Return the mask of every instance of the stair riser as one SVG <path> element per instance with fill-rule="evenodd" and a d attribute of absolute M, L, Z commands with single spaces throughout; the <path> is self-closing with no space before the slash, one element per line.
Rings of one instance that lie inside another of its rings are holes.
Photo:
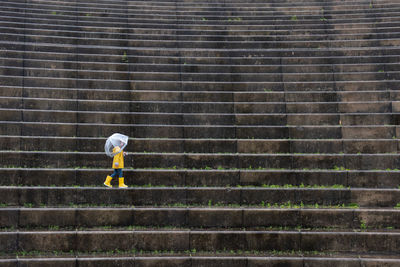
<path fill-rule="evenodd" d="M 400 228 L 398 211 L 374 211 L 346 210 L 306 210 L 248 209 L 243 210 L 235 209 L 195 209 L 185 209 L 181 208 L 171 209 L 148 209 L 144 208 L 130 209 L 119 209 L 94 208 L 92 209 L 10 209 L 0 211 L 1 216 L 8 219 L 0 221 L 0 227 L 29 228 L 41 227 L 46 228 L 54 226 L 65 227 L 97 227 L 112 226 L 127 227 L 131 226 L 164 227 L 172 226 L 186 228 L 195 228 L 199 227 L 206 228 L 226 228 L 283 227 L 294 228 L 298 227 L 309 228 L 328 228 L 351 229 L 359 229 L 362 223 L 369 227 L 383 228 L 387 227 Z"/>
<path fill-rule="evenodd" d="M 326 155 L 322 154 L 308 155 L 280 155 L 266 154 L 262 155 L 242 154 L 237 155 L 211 154 L 131 154 L 125 158 L 125 166 L 137 168 L 190 168 L 202 169 L 209 167 L 214 169 L 223 168 L 231 169 L 235 168 L 248 169 L 246 168 L 287 169 L 333 169 L 341 166 L 347 169 L 355 170 L 394 169 L 398 168 L 400 158 L 397 154 L 341 155 Z M 78 167 L 101 168 L 108 168 L 111 164 L 111 159 L 106 157 L 103 153 L 64 153 L 56 152 L 52 153 L 40 152 L 0 152 L 4 157 L 1 163 L 3 167 L 11 166 L 16 167 L 21 167 L 28 166 L 34 168 L 73 168 Z"/>
<path fill-rule="evenodd" d="M 29 203 L 36 206 L 42 205 L 51 206 L 83 204 L 96 205 L 133 205 L 137 206 L 148 205 L 164 205 L 180 203 L 184 205 L 209 205 L 210 203 L 226 205 L 232 204 L 249 205 L 260 205 L 263 203 L 274 203 L 281 204 L 289 202 L 293 204 L 300 205 L 301 201 L 304 205 L 338 205 L 356 203 L 362 207 L 393 207 L 397 205 L 399 194 L 396 190 L 357 190 L 335 189 L 264 189 L 250 188 L 250 189 L 190 188 L 185 189 L 179 188 L 132 188 L 124 190 L 118 189 L 114 190 L 99 188 L 84 188 L 80 189 L 74 188 L 26 188 L 5 187 L 0 189 L 4 194 L 3 203 L 13 206 Z"/>
<path fill-rule="evenodd" d="M 8 122 L 1 124 L 5 126 L 0 129 L 0 135 L 29 136 L 60 136 L 69 137 L 73 136 L 84 137 L 104 137 L 109 136 L 116 132 L 124 133 L 132 138 L 207 138 L 232 139 L 304 139 L 392 139 L 400 135 L 398 127 L 393 126 L 349 127 L 331 127 L 327 126 L 315 127 L 308 126 L 298 127 L 277 127 L 271 126 L 261 127 L 231 126 L 219 127 L 187 126 L 139 125 L 132 126 L 119 124 L 115 125 L 86 124 L 47 124 Z"/>
<path fill-rule="evenodd" d="M 398 172 L 390 172 L 370 171 L 366 172 L 360 171 L 293 171 L 289 170 L 275 171 L 257 171 L 233 170 L 229 171 L 203 170 L 192 171 L 190 170 L 135 170 L 125 169 L 124 171 L 127 183 L 141 186 L 150 184 L 156 186 L 225 186 L 229 185 L 235 187 L 238 185 L 242 186 L 285 185 L 301 186 L 302 184 L 306 186 L 313 185 L 326 186 L 341 185 L 345 187 L 388 188 L 397 188 L 400 183 L 398 177 Z M 76 170 L 72 170 L 30 169 L 26 170 L 18 169 L 2 169 L 1 173 L 3 177 L 0 184 L 5 186 L 12 185 L 39 186 L 52 186 L 56 185 L 69 186 L 78 185 L 82 186 L 89 185 L 102 185 L 104 178 L 112 172 L 112 169 L 102 170 L 84 170 L 80 169 Z M 118 181 L 114 178 L 112 185 L 117 186 Z"/>
<path fill-rule="evenodd" d="M 311 140 L 218 140 L 194 140 L 170 139 L 168 140 L 131 140 L 126 150 L 132 152 L 154 152 L 181 153 L 185 152 L 198 153 L 299 153 L 344 153 L 353 154 L 364 153 L 368 154 L 381 153 L 397 153 L 399 150 L 399 144 L 397 140 Z M 86 138 L 82 139 L 62 138 L 48 138 L 42 137 L 38 138 L 20 137 L 2 137 L 0 141 L 1 147 L 5 150 L 40 151 L 71 151 L 90 152 L 98 150 L 98 148 L 104 145 L 105 139 L 92 139 Z"/>
<path fill-rule="evenodd" d="M 374 234 L 352 233 L 327 234 L 321 233 L 263 233 L 255 232 L 243 233 L 237 232 L 227 233 L 219 232 L 215 233 L 187 232 L 169 232 L 163 233 L 138 231 L 136 232 L 100 233 L 80 232 L 46 233 L 48 232 L 36 233 L 22 232 L 18 234 L 0 234 L 2 241 L 2 251 L 9 252 L 14 252 L 18 250 L 33 251 L 87 251 L 133 250 L 167 250 L 182 251 L 194 249 L 198 251 L 236 250 L 247 250 L 268 251 L 272 250 L 285 251 L 295 250 L 313 251 L 318 250 L 341 252 L 395 252 L 399 236 L 394 234 Z"/>
<path fill-rule="evenodd" d="M 292 102 L 307 102 L 311 105 L 315 102 L 338 102 L 381 101 L 396 101 L 392 103 L 393 112 L 399 110 L 397 101 L 400 100 L 400 93 L 393 91 L 377 91 L 343 92 L 269 92 L 199 92 L 157 91 L 129 91 L 113 90 L 113 91 L 90 89 L 85 90 L 67 89 L 33 88 L 9 87 L 1 87 L 1 97 L 25 97 L 24 102 L 31 103 L 32 107 L 40 107 L 50 100 L 30 99 L 31 98 L 45 98 L 54 99 L 51 103 L 63 102 L 65 98 L 71 101 L 75 101 L 74 99 L 84 100 L 88 99 L 93 100 L 139 101 L 173 101 L 196 102 L 265 102 L 287 102 L 290 106 Z M 355 104 L 342 103 L 344 111 Z M 13 102 L 18 103 L 17 98 Z M 87 103 L 83 100 L 82 103 Z M 335 103 L 328 103 L 331 105 Z"/>
<path fill-rule="evenodd" d="M 125 101 L 121 102 L 99 101 L 70 100 L 54 99 L 13 98 L 0 98 L 0 103 L 2 108 L 19 109 L 58 110 L 100 111 L 123 112 L 152 112 L 175 113 L 250 113 L 254 114 L 261 113 L 387 113 L 400 111 L 400 102 L 381 102 L 367 103 L 363 102 L 351 103 L 331 103 L 327 102 L 321 103 L 312 103 L 308 102 L 300 103 L 286 103 L 282 102 L 274 103 L 251 103 L 229 102 L 208 102 L 204 103 L 200 102 L 131 102 Z"/>

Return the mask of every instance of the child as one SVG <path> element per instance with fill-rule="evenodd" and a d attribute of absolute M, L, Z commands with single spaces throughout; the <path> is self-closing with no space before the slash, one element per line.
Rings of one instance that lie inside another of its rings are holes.
<path fill-rule="evenodd" d="M 104 185 L 111 188 L 112 186 L 110 183 L 112 179 L 116 176 L 118 176 L 119 180 L 119 188 L 127 188 L 128 186 L 124 184 L 123 170 L 124 166 L 124 157 L 128 154 L 122 150 L 117 146 L 113 148 L 113 154 L 117 153 L 113 158 L 113 163 L 112 168 L 114 169 L 114 173 L 106 178 L 106 180 L 104 183 Z M 123 147 L 124 143 L 122 142 L 121 141 L 120 146 Z"/>

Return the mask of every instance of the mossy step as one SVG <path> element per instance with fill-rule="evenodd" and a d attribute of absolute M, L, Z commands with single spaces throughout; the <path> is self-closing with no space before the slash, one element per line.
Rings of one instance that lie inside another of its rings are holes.
<path fill-rule="evenodd" d="M 171 139 L 133 138 L 129 143 L 125 150 L 131 152 L 156 153 L 230 153 L 258 154 L 260 153 L 279 154 L 290 153 L 294 154 L 298 153 L 311 154 L 315 153 L 322 154 L 337 154 L 341 153 L 350 154 L 372 154 L 397 153 L 400 149 L 398 139 L 333 139 L 329 140 L 317 139 L 253 139 L 249 140 L 243 139 Z M 69 152 L 73 151 L 88 152 L 98 151 L 105 143 L 105 138 L 75 137 L 57 137 L 35 136 L 0 136 L 0 143 L 3 150 L 8 151 L 64 151 Z"/>
<path fill-rule="evenodd" d="M 302 186 L 306 187 L 315 185 L 329 187 L 336 185 L 343 185 L 344 187 L 359 188 L 396 188 L 400 185 L 399 170 L 379 170 L 367 171 L 347 170 L 343 167 L 337 167 L 337 170 L 290 170 L 286 169 L 272 170 L 248 170 L 243 169 L 232 170 L 228 169 L 224 170 L 200 169 L 194 170 L 190 169 L 186 170 L 172 167 L 168 169 L 124 169 L 125 178 L 128 185 L 149 186 L 204 186 L 232 187 L 247 186 L 263 186 L 270 187 L 273 185 L 284 187 L 285 185 Z M 69 186 L 102 185 L 106 176 L 111 173 L 112 169 L 87 169 L 83 166 L 72 169 L 53 169 L 49 168 L 43 169 L 21 168 L 0 168 L 0 174 L 4 178 L 0 180 L 0 184 L 4 186 L 15 185 L 38 186 Z M 112 181 L 112 185 L 116 186 L 116 181 Z"/>
<path fill-rule="evenodd" d="M 369 47 L 350 47 L 345 50 L 338 48 L 325 48 L 317 49 L 295 48 L 291 47 L 287 48 L 282 47 L 273 49 L 227 49 L 219 48 L 209 49 L 171 48 L 167 48 L 137 47 L 103 46 L 79 45 L 78 47 L 75 45 L 53 44 L 30 42 L 30 43 L 6 41 L 0 41 L 1 48 L 14 48 L 11 50 L 21 51 L 25 48 L 27 52 L 33 51 L 42 52 L 58 52 L 67 53 L 65 52 L 84 54 L 94 54 L 123 55 L 124 51 L 129 55 L 141 56 L 148 55 L 153 55 L 148 52 L 157 52 L 157 55 L 170 56 L 174 56 L 183 55 L 193 57 L 218 57 L 218 55 L 224 57 L 237 57 L 241 56 L 248 57 L 250 54 L 253 57 L 289 57 L 294 56 L 298 57 L 309 56 L 314 56 L 318 57 L 325 56 L 359 56 L 363 55 L 374 56 L 380 56 L 383 48 L 376 45 Z M 400 49 L 396 46 L 388 46 L 384 48 L 385 55 L 389 55 Z M 369 54 L 365 53 L 367 49 Z"/>
<path fill-rule="evenodd" d="M 275 7 L 273 8 L 266 6 L 249 7 L 251 6 L 240 7 L 240 10 L 226 6 L 220 8 L 209 5 L 204 7 L 198 6 L 194 7 L 176 6 L 171 6 L 166 8 L 129 5 L 120 5 L 120 8 L 128 9 L 131 16 L 127 16 L 126 10 L 107 9 L 107 13 L 98 7 L 83 9 L 78 6 L 67 7 L 58 5 L 54 6 L 36 5 L 31 7 L 28 2 L 25 6 L 19 7 L 6 6 L 3 11 L 6 16 L 16 16 L 21 9 L 31 16 L 28 18 L 39 18 L 51 20 L 58 19 L 65 21 L 71 21 L 75 18 L 79 18 L 79 23 L 91 23 L 95 22 L 100 23 L 106 20 L 115 23 L 123 23 L 129 18 L 129 22 L 135 19 L 134 15 L 138 15 L 143 18 L 143 15 L 149 15 L 144 18 L 150 18 L 155 15 L 162 15 L 161 19 L 172 18 L 172 21 L 182 20 L 186 20 L 190 23 L 199 23 L 207 24 L 220 20 L 231 24 L 236 23 L 241 25 L 253 20 L 267 20 L 269 24 L 274 25 L 274 18 L 278 20 L 279 25 L 289 24 L 305 26 L 299 23 L 304 20 L 306 24 L 312 23 L 318 25 L 326 22 L 333 23 L 337 21 L 341 22 L 356 21 L 370 21 L 367 15 L 375 14 L 378 17 L 396 17 L 398 13 L 395 12 L 400 9 L 399 5 L 375 5 L 374 9 L 367 5 L 357 6 L 358 9 L 349 11 L 353 6 L 348 6 L 340 11 L 336 6 L 335 11 L 327 10 L 322 12 L 320 7 L 312 6 L 306 7 L 302 10 L 289 11 L 284 7 Z M 195 19 L 195 21 L 190 21 L 190 16 Z"/>
<path fill-rule="evenodd" d="M 71 228 L 83 230 L 103 229 L 112 230 L 150 230 L 154 229 L 167 230 L 209 229 L 240 228 L 259 230 L 294 230 L 313 231 L 317 229 L 329 231 L 337 231 L 341 229 L 346 231 L 354 229 L 365 231 L 372 231 L 377 228 L 387 232 L 396 232 L 400 227 L 399 219 L 400 215 L 400 209 L 354 209 L 349 207 L 295 208 L 293 204 L 291 208 L 281 207 L 277 204 L 271 208 L 258 206 L 258 207 L 239 206 L 235 208 L 230 208 L 214 206 L 206 207 L 193 207 L 189 206 L 164 208 L 146 207 L 123 208 L 119 207 L 106 207 L 92 206 L 88 208 L 0 208 L 0 214 L 3 219 L 0 220 L 0 228 L 6 232 L 31 229 L 36 231 L 45 229 L 56 230 Z"/>
<path fill-rule="evenodd" d="M 104 137 L 109 136 L 116 132 L 122 133 L 134 138 L 169 138 L 210 139 L 302 139 L 393 139 L 400 135 L 398 131 L 400 128 L 394 125 L 354 126 L 337 125 L 333 126 L 329 125 L 319 126 L 306 126 L 302 125 L 294 126 L 289 125 L 285 126 L 237 126 L 189 125 L 177 125 L 131 124 L 110 124 L 88 123 L 67 123 L 0 121 L 0 135 L 27 136 L 60 136 L 69 137 L 73 136 L 84 137 Z"/>
<path fill-rule="evenodd" d="M 276 250 L 283 251 L 320 251 L 349 253 L 353 252 L 358 253 L 394 253 L 398 251 L 396 245 L 400 238 L 400 233 L 364 232 L 309 232 L 287 231 L 161 231 L 70 231 L 48 232 L 21 232 L 15 233 L 0 233 L 1 245 L 2 252 L 11 253 L 21 251 L 31 252 L 29 251 L 96 252 L 115 250 L 141 251 L 164 250 L 185 251 L 189 250 L 204 251 L 240 250 L 245 251 L 251 250 L 266 251 Z"/>
<path fill-rule="evenodd" d="M 224 115 L 231 113 L 233 115 L 250 114 L 276 115 L 274 114 L 284 113 L 292 116 L 299 113 L 329 115 L 336 113 L 342 116 L 348 116 L 356 114 L 369 114 L 373 115 L 381 113 L 385 113 L 394 114 L 400 112 L 400 101 L 377 101 L 337 102 L 333 101 L 321 102 L 302 102 L 299 100 L 296 102 L 276 102 L 272 101 L 268 102 L 237 102 L 233 99 L 234 95 L 229 95 L 228 101 L 223 101 L 216 99 L 216 101 L 201 101 L 197 102 L 193 101 L 176 100 L 160 101 L 156 100 L 144 101 L 133 101 L 89 100 L 67 99 L 16 97 L 0 97 L 0 103 L 3 111 L 17 109 L 27 113 L 30 109 L 34 112 L 44 112 L 45 110 L 58 111 L 83 112 L 81 113 L 92 112 L 98 114 L 105 112 L 113 113 L 118 112 L 122 114 L 139 112 L 145 114 L 150 112 L 159 113 L 202 113 L 205 115 L 208 113 L 214 113 Z M 295 96 L 285 96 L 285 98 L 293 97 Z"/>
<path fill-rule="evenodd" d="M 389 90 L 385 91 L 381 90 L 367 91 L 343 91 L 339 92 L 331 91 L 309 91 L 305 92 L 297 91 L 290 92 L 270 91 L 241 92 L 217 91 L 188 91 L 184 92 L 176 91 L 164 91 L 160 90 L 148 91 L 105 90 L 97 89 L 73 89 L 51 88 L 40 88 L 12 86 L 0 86 L 0 93 L 2 98 L 13 97 L 15 98 L 23 96 L 26 101 L 32 100 L 41 102 L 44 99 L 59 101 L 65 100 L 80 101 L 118 101 L 124 103 L 128 101 L 175 101 L 198 102 L 261 102 L 267 103 L 272 102 L 284 102 L 288 103 L 303 102 L 360 102 L 364 101 L 368 102 L 379 101 L 400 101 L 400 94 L 398 91 Z"/>
<path fill-rule="evenodd" d="M 40 37 L 52 37 L 60 39 L 65 39 L 67 43 L 73 43 L 72 40 L 81 41 L 85 36 L 88 44 L 92 43 L 94 40 L 98 40 L 102 44 L 117 42 L 125 43 L 128 40 L 153 40 L 207 41 L 285 41 L 323 40 L 329 35 L 331 41 L 347 40 L 376 39 L 392 39 L 398 37 L 398 27 L 382 28 L 376 33 L 371 33 L 365 28 L 359 28 L 356 30 L 349 29 L 343 30 L 340 33 L 336 30 L 328 30 L 324 32 L 321 30 L 312 30 L 308 31 L 299 29 L 291 31 L 287 30 L 267 31 L 260 30 L 251 34 L 251 30 L 248 32 L 232 31 L 232 35 L 219 35 L 218 32 L 211 31 L 207 34 L 198 31 L 184 32 L 178 35 L 173 31 L 165 30 L 159 34 L 154 34 L 158 29 L 153 29 L 149 34 L 141 34 L 139 29 L 126 30 L 118 33 L 106 32 L 100 28 L 98 30 L 92 29 L 86 32 L 76 31 L 72 28 L 64 29 L 60 26 L 48 25 L 41 26 L 39 30 L 35 23 L 27 25 L 20 22 L 12 22 L 0 21 L 0 32 L 18 41 L 18 36 L 26 36 L 28 40 L 35 38 L 39 41 Z M 251 24 L 261 24 L 265 21 L 252 21 Z M 188 22 L 180 20 L 179 22 L 188 24 L 196 22 L 190 20 Z M 147 19 L 136 19 L 140 22 L 145 22 Z M 170 21 L 165 19 L 163 23 L 167 23 Z M 225 22 L 231 20 L 229 17 Z M 48 41 L 55 40 L 50 38 Z M 229 22 L 231 25 L 235 22 Z M 302 23 L 307 21 L 301 20 Z M 224 23 L 223 19 L 220 23 Z M 134 20 L 129 21 L 134 22 Z"/>
<path fill-rule="evenodd" d="M 281 82 L 285 83 L 292 82 L 300 82 L 323 81 L 329 82 L 336 81 L 340 82 L 349 81 L 398 80 L 400 75 L 398 70 L 391 71 L 383 69 L 362 71 L 358 72 L 335 72 L 330 70 L 319 68 L 309 72 L 292 72 L 287 68 L 280 68 L 276 67 L 269 72 L 257 72 L 253 73 L 249 72 L 242 73 L 238 72 L 224 72 L 220 73 L 210 70 L 202 73 L 199 71 L 194 70 L 186 72 L 184 67 L 181 69 L 175 69 L 175 73 L 171 71 L 165 72 L 158 71 L 156 66 L 152 72 L 145 72 L 142 70 L 136 71 L 108 71 L 65 69 L 60 69 L 17 67 L 0 67 L 0 75 L 4 76 L 17 77 L 22 75 L 33 78 L 42 79 L 50 79 L 54 78 L 63 79 L 98 80 L 114 80 L 115 82 L 130 81 L 150 81 L 155 80 L 175 82 L 177 81 L 186 82 L 246 82 L 267 82 L 274 83 Z M 123 55 L 120 60 L 125 60 Z"/>
<path fill-rule="evenodd" d="M 365 106 L 379 109 L 380 113 L 366 112 L 362 110 L 358 113 L 317 113 L 312 113 L 312 105 L 298 106 L 293 107 L 292 113 L 285 113 L 285 109 L 291 109 L 288 105 L 282 104 L 275 105 L 233 104 L 228 103 L 220 105 L 212 103 L 203 105 L 189 104 L 155 105 L 131 105 L 129 109 L 135 112 L 89 111 L 54 110 L 19 109 L 0 109 L 2 113 L 2 121 L 18 121 L 31 122 L 52 123 L 109 124 L 119 125 L 123 124 L 136 125 L 155 125 L 176 127 L 181 126 L 237 127 L 248 126 L 259 126 L 263 127 L 272 126 L 337 126 L 383 126 L 398 125 L 400 120 L 400 112 L 385 112 L 381 109 L 392 109 L 392 104 L 380 106 L 371 104 Z M 353 105 L 350 109 L 355 112 L 358 107 L 363 110 L 362 106 Z M 142 107 L 149 110 L 139 111 Z M 336 109 L 335 105 L 331 108 Z M 222 111 L 227 113 L 218 113 Z"/>
<path fill-rule="evenodd" d="M 5 33 L 4 38 L 9 41 L 20 41 L 25 39 L 28 42 L 53 43 L 58 44 L 63 43 L 72 45 L 76 43 L 80 45 L 93 46 L 97 45 L 102 46 L 140 47 L 147 46 L 145 47 L 175 48 L 178 44 L 182 48 L 193 48 L 198 47 L 199 49 L 210 48 L 238 49 L 242 47 L 249 49 L 258 49 L 287 48 L 291 47 L 296 48 L 304 48 L 315 49 L 331 47 L 335 48 L 348 47 L 368 47 L 375 46 L 376 42 L 380 42 L 382 46 L 394 46 L 399 45 L 398 34 L 391 34 L 390 37 L 384 37 L 377 39 L 368 38 L 352 39 L 325 39 L 314 37 L 314 38 L 305 36 L 294 38 L 272 37 L 259 40 L 211 40 L 207 39 L 195 40 L 191 38 L 188 40 L 160 40 L 122 39 L 118 40 L 108 39 L 91 39 L 56 36 L 32 35 L 13 34 Z"/>
<path fill-rule="evenodd" d="M 134 59 L 132 55 L 120 55 L 120 62 L 91 62 L 88 55 L 84 60 L 76 61 L 66 55 L 65 60 L 55 59 L 35 59 L 35 54 L 31 55 L 32 59 L 24 58 L 19 58 L 19 53 L 13 53 L 10 51 L 2 51 L 2 60 L 3 66 L 17 73 L 20 73 L 22 68 L 37 70 L 43 69 L 48 70 L 71 71 L 73 70 L 84 73 L 90 71 L 95 72 L 102 71 L 108 74 L 121 75 L 130 72 L 154 72 L 215 73 L 283 73 L 287 74 L 306 73 L 336 73 L 381 72 L 379 73 L 398 71 L 400 67 L 398 63 L 391 63 L 390 60 L 384 58 L 376 59 L 374 57 L 368 58 L 364 58 L 365 63 L 357 64 L 352 63 L 351 59 L 333 64 L 328 64 L 328 60 L 335 60 L 328 58 L 313 59 L 311 58 L 302 60 L 298 59 L 282 59 L 282 63 L 275 59 L 271 59 L 267 63 L 265 58 L 220 59 L 214 58 L 183 58 L 171 57 L 167 63 L 168 58 L 153 58 L 148 60 L 154 60 L 151 64 L 143 62 L 138 59 Z M 250 65 L 251 59 L 256 65 Z M 360 58 L 353 58 L 353 60 L 363 60 Z"/>
<path fill-rule="evenodd" d="M 125 164 L 126 168 L 132 167 L 137 168 L 168 168 L 172 167 L 193 169 L 191 168 L 203 169 L 208 166 L 212 169 L 216 169 L 220 168 L 225 169 L 237 168 L 242 169 L 297 169 L 332 169 L 342 166 L 346 169 L 355 170 L 371 170 L 378 169 L 382 170 L 398 168 L 400 156 L 396 153 L 382 154 L 268 154 L 245 154 L 229 153 L 225 154 L 181 153 L 142 153 L 134 152 L 125 157 Z M 2 167 L 8 166 L 38 168 L 74 168 L 82 165 L 89 168 L 106 168 L 111 165 L 111 159 L 105 156 L 103 152 L 56 152 L 0 151 L 0 154 L 3 158 L 0 163 Z"/>
<path fill-rule="evenodd" d="M 23 252 L 18 254 L 18 259 L 0 259 L 0 264 L 5 267 L 24 266 L 40 267 L 45 266 L 84 267 L 90 267 L 95 266 L 99 267 L 114 266 L 135 266 L 139 267 L 152 266 L 165 266 L 196 267 L 207 266 L 211 267 L 224 266 L 239 267 L 246 266 L 250 267 L 265 266 L 276 266 L 283 265 L 289 267 L 311 266 L 342 266 L 357 267 L 361 264 L 366 267 L 383 266 L 388 266 L 393 267 L 399 264 L 398 260 L 386 255 L 378 255 L 374 258 L 370 258 L 362 256 L 358 258 L 351 255 L 332 253 L 330 257 L 324 256 L 326 253 L 310 252 L 298 252 L 292 253 L 288 251 L 278 251 L 266 253 L 259 252 L 238 254 L 243 256 L 231 256 L 230 252 L 222 251 L 218 253 L 194 252 L 188 251 L 185 256 L 173 253 L 164 253 L 157 251 L 151 251 L 147 253 L 143 252 L 133 256 L 130 252 L 122 253 L 117 252 L 91 255 L 65 255 L 61 252 L 51 254 L 44 252 L 33 254 L 34 257 L 37 254 L 44 258 L 29 258 L 33 256 L 24 256 Z M 195 256 L 202 254 L 206 256 Z"/>
<path fill-rule="evenodd" d="M 298 205 L 304 204 L 332 205 L 338 205 L 354 203 L 362 207 L 393 207 L 397 205 L 400 194 L 400 190 L 396 189 L 338 188 L 331 189 L 325 188 L 320 189 L 308 188 L 247 188 L 193 187 L 131 187 L 124 189 L 117 188 L 115 189 L 91 187 L 29 187 L 1 186 L 0 191 L 4 197 L 2 201 L 10 206 L 30 203 L 37 206 L 42 205 L 50 206 L 55 205 L 94 204 L 98 205 L 103 203 L 125 205 L 166 205 L 176 203 L 202 205 L 212 203 L 218 203 L 222 205 L 232 204 L 247 205 L 266 203 L 292 203 Z"/>

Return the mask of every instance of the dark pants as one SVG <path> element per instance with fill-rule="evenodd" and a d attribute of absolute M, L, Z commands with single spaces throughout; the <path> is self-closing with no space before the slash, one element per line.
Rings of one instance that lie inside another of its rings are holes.
<path fill-rule="evenodd" d="M 110 176 L 113 178 L 115 178 L 116 175 L 118 178 L 122 178 L 123 177 L 123 173 L 122 169 L 114 169 L 114 173 Z"/>

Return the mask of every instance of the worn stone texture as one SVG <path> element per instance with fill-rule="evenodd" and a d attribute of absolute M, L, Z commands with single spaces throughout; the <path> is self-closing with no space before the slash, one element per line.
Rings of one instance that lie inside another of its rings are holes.
<path fill-rule="evenodd" d="M 34 1 L 3 0 L 0 21 L 0 266 L 233 266 L 349 266 L 398 266 L 399 220 L 400 112 L 400 64 L 399 5 L 395 0 L 375 1 L 212 1 L 108 1 Z M 125 159 L 124 179 L 129 188 L 119 189 L 117 179 L 112 180 L 113 189 L 102 186 L 106 176 L 112 174 L 111 161 L 103 152 L 105 139 L 116 131 L 130 136 Z"/>

